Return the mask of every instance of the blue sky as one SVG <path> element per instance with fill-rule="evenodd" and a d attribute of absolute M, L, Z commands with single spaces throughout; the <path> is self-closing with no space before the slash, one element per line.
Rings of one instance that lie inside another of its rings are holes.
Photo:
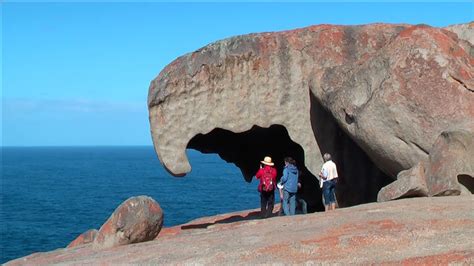
<path fill-rule="evenodd" d="M 146 99 L 149 83 L 166 65 L 179 56 L 197 49 L 211 42 L 231 36 L 255 32 L 284 30 L 324 23 L 339 24 L 362 24 L 374 22 L 424 24 L 439 26 L 473 21 L 474 4 L 468 1 L 453 3 L 373 3 L 148 3 L 88 2 L 80 3 L 24 3 L 9 1 L 1 3 L 2 29 L 2 81 L 2 146 L 98 145 L 151 145 Z"/>

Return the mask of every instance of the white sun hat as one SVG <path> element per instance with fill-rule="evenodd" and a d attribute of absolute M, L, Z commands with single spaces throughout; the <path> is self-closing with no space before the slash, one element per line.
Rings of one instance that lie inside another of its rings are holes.
<path fill-rule="evenodd" d="M 272 158 L 268 156 L 266 156 L 263 161 L 260 161 L 261 163 L 266 165 L 273 166 L 274 166 L 274 163 L 272 162 Z"/>

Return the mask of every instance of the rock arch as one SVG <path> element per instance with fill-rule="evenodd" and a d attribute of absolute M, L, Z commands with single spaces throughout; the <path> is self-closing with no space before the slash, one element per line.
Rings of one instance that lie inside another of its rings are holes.
<path fill-rule="evenodd" d="M 474 133 L 474 70 L 472 64 L 472 42 L 473 28 L 471 24 L 455 25 L 445 29 L 421 25 L 375 24 L 356 26 L 320 25 L 289 31 L 243 35 L 221 40 L 178 58 L 163 69 L 150 85 L 148 103 L 151 131 L 155 149 L 162 164 L 172 175 L 181 176 L 192 170 L 184 150 L 188 147 L 206 151 L 216 139 L 232 138 L 239 139 L 249 134 L 255 137 L 269 132 L 277 138 L 285 135 L 279 125 L 285 129 L 290 140 L 302 147 L 304 165 L 312 175 L 317 175 L 322 164 L 322 153 L 329 151 L 338 159 L 343 179 L 340 184 L 342 205 L 347 206 L 375 200 L 374 191 L 396 178 L 400 172 L 430 161 L 416 179 L 426 186 L 423 195 L 458 195 L 462 186 L 457 178 L 458 169 L 469 169 L 469 162 L 459 166 L 442 165 L 448 174 L 440 176 L 433 159 L 443 158 L 444 150 L 433 148 L 438 137 L 455 125 L 469 136 Z M 235 158 L 228 152 L 220 151 L 223 157 L 234 160 L 247 180 L 252 171 L 243 158 Z M 403 197 L 406 189 L 410 190 L 411 182 L 398 180 L 389 186 L 396 197 Z M 472 149 L 461 149 L 448 156 L 472 158 Z M 393 199 L 390 193 L 380 199 Z"/>

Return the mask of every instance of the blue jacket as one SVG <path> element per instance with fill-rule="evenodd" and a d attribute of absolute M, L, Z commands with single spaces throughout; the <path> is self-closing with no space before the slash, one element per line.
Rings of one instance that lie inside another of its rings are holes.
<path fill-rule="evenodd" d="M 283 173 L 283 175 L 280 181 L 280 182 L 284 187 L 285 190 L 291 193 L 296 193 L 297 191 L 298 177 L 298 170 L 295 165 L 289 164 L 284 168 Z"/>

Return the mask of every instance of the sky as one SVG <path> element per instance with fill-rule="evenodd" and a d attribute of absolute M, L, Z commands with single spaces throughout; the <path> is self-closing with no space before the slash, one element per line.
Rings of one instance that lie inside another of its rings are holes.
<path fill-rule="evenodd" d="M 209 43 L 235 35 L 259 32 L 286 30 L 323 23 L 349 25 L 380 22 L 393 23 L 427 24 L 440 27 L 474 20 L 474 5 L 472 1 L 442 3 L 425 1 L 419 3 L 397 2 L 281 3 L 169 3 L 147 2 L 138 3 L 124 2 L 63 2 L 49 3 L 37 1 L 27 2 L 6 0 L 0 3 L 1 27 L 1 46 L 2 146 L 146 145 L 152 145 L 148 119 L 147 98 L 149 84 L 166 65 L 181 55 L 196 50 Z"/>

